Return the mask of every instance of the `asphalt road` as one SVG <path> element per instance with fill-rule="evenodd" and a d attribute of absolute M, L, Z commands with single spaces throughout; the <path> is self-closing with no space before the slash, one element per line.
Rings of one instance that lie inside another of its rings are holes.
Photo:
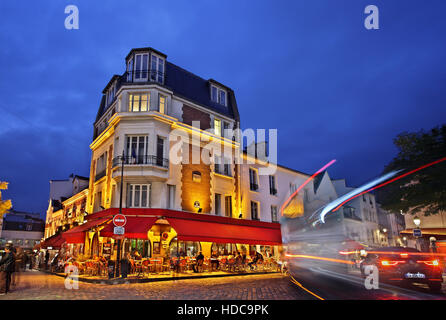
<path fill-rule="evenodd" d="M 290 266 L 290 280 L 295 286 L 296 290 L 306 292 L 308 299 L 341 300 L 445 300 L 446 296 L 444 293 L 431 293 L 426 285 L 414 285 L 407 287 L 402 287 L 390 284 L 379 283 L 379 289 L 365 289 L 364 280 L 358 275 L 348 274 L 339 270 L 329 270 L 329 268 L 319 267 L 301 268 Z M 445 288 L 443 284 L 443 292 Z"/>

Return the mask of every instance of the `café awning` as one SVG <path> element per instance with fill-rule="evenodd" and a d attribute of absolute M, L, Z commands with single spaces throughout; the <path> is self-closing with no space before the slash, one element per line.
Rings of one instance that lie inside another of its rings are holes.
<path fill-rule="evenodd" d="M 126 216 L 127 222 L 124 228 L 125 231 L 124 236 L 125 238 L 140 239 L 148 239 L 148 232 L 151 228 L 158 218 L 156 217 L 134 216 Z M 114 236 L 114 226 L 113 222 L 109 222 L 100 232 L 100 237 L 110 237 Z"/>
<path fill-rule="evenodd" d="M 60 249 L 63 243 L 65 243 L 65 239 L 63 238 L 61 233 L 59 233 L 59 234 L 51 236 L 42 242 L 38 244 L 38 247 L 42 249 L 46 249 L 49 247 L 53 248 L 54 249 Z"/>
<path fill-rule="evenodd" d="M 84 243 L 85 241 L 85 232 L 89 231 L 90 229 L 95 227 L 100 226 L 106 222 L 108 220 L 110 220 L 110 218 L 98 218 L 100 219 L 90 220 L 83 224 L 75 227 L 63 233 L 63 236 L 67 243 Z"/>
<path fill-rule="evenodd" d="M 147 231 L 160 219 L 168 222 L 177 233 L 179 240 L 190 241 L 198 241 L 222 243 L 231 243 L 269 245 L 278 245 L 282 244 L 282 238 L 280 224 L 276 223 L 225 217 L 206 214 L 201 214 L 175 210 L 156 208 L 123 208 L 122 212 L 127 218 L 127 223 L 124 227 L 125 231 L 124 238 L 147 239 Z M 95 218 L 95 219 L 107 217 L 110 219 L 119 212 L 119 208 L 111 208 L 93 214 L 90 218 Z M 105 227 L 100 232 L 100 236 L 105 237 L 110 237 L 114 236 L 114 225 L 110 220 Z"/>
<path fill-rule="evenodd" d="M 175 230 L 177 232 L 179 240 L 188 241 L 199 241 L 221 243 L 233 243 L 258 245 L 280 245 L 282 242 L 280 225 L 271 223 L 268 227 L 264 226 L 244 225 L 236 223 L 240 220 L 233 221 L 229 220 L 228 223 L 221 223 L 213 221 L 194 220 L 190 220 L 178 218 L 169 218 L 168 216 L 167 220 Z"/>

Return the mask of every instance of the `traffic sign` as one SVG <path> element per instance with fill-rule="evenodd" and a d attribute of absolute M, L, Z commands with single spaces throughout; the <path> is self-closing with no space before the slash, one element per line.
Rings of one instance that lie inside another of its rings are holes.
<path fill-rule="evenodd" d="M 421 237 L 422 235 L 421 229 L 413 229 L 413 236 L 416 237 Z"/>
<path fill-rule="evenodd" d="M 117 227 L 124 227 L 126 224 L 127 220 L 125 216 L 121 214 L 118 214 L 114 216 L 113 220 L 113 224 Z"/>
<path fill-rule="evenodd" d="M 114 234 L 117 235 L 122 235 L 126 232 L 125 231 L 124 227 L 116 226 L 118 227 L 114 227 Z"/>

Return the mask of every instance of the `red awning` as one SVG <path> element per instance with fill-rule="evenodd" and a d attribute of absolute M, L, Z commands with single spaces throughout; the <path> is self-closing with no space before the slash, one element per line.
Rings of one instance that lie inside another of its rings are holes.
<path fill-rule="evenodd" d="M 62 236 L 62 234 L 57 234 L 44 240 L 43 242 L 39 243 L 39 247 L 45 249 L 49 247 L 60 249 L 63 243 L 65 243 L 65 239 Z"/>
<path fill-rule="evenodd" d="M 106 221 L 111 219 L 109 218 L 102 218 L 94 220 L 90 220 L 83 224 L 75 227 L 63 233 L 63 237 L 64 237 L 67 243 L 84 243 L 85 241 L 85 232 L 86 232 L 92 228 L 100 225 L 104 223 Z"/>
<path fill-rule="evenodd" d="M 240 220 L 231 219 L 234 223 L 222 223 L 210 221 L 189 220 L 177 218 L 173 218 L 167 217 L 168 221 L 178 234 L 178 239 L 185 241 L 200 241 L 222 243 L 235 243 L 257 245 L 280 245 L 282 242 L 280 226 L 281 225 L 275 224 L 268 227 L 252 226 L 237 224 L 235 222 Z"/>
<path fill-rule="evenodd" d="M 274 223 L 233 218 L 204 214 L 200 214 L 174 210 L 157 208 L 123 208 L 122 212 L 127 218 L 124 237 L 129 238 L 147 239 L 147 232 L 158 219 L 163 219 L 168 221 L 177 233 L 179 240 L 194 241 L 201 241 L 223 243 L 230 243 L 270 245 L 280 245 L 282 241 L 281 231 L 279 223 Z M 87 217 L 98 219 L 106 217 L 110 218 L 119 212 L 119 208 L 111 208 L 93 214 Z M 100 231 L 100 236 L 107 237 L 112 237 L 114 225 L 111 221 Z"/>
<path fill-rule="evenodd" d="M 159 217 L 130 216 L 126 216 L 127 222 L 124 227 L 125 231 L 124 236 L 125 238 L 142 239 L 148 239 L 148 232 Z M 100 232 L 100 236 L 105 237 L 110 237 L 114 236 L 114 224 L 110 221 Z"/>

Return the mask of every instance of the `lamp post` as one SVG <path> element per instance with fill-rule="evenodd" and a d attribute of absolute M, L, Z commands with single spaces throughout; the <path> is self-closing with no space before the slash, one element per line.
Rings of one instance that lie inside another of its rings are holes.
<path fill-rule="evenodd" d="M 421 221 L 419 217 L 415 216 L 413 220 L 413 222 L 416 226 L 417 230 L 420 227 Z M 418 242 L 418 237 L 416 237 L 416 247 L 418 247 L 419 241 Z M 421 249 L 421 242 L 420 244 L 420 251 Z"/>
<path fill-rule="evenodd" d="M 413 220 L 414 224 L 418 227 L 417 228 L 420 226 L 421 222 L 420 217 L 419 219 L 416 215 L 416 218 L 415 216 Z"/>
<path fill-rule="evenodd" d="M 124 166 L 125 160 L 124 151 L 123 149 L 121 161 L 122 162 L 121 171 L 120 191 L 119 213 L 120 214 L 122 214 L 122 206 L 123 186 Z M 117 253 L 116 266 L 115 271 L 116 277 L 119 277 L 119 273 L 121 249 L 121 239 L 117 239 Z"/>

